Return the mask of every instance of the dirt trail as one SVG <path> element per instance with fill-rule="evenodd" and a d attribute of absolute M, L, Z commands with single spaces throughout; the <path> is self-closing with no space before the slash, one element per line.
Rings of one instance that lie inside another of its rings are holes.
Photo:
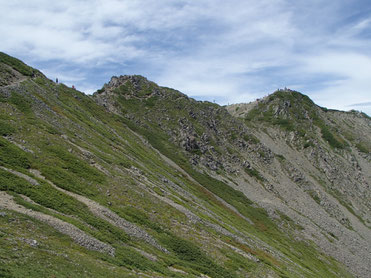
<path fill-rule="evenodd" d="M 0 207 L 6 209 L 12 210 L 21 213 L 39 220 L 51 226 L 60 232 L 72 238 L 74 242 L 90 250 L 98 251 L 103 253 L 107 253 L 114 257 L 115 249 L 111 246 L 98 240 L 82 231 L 73 225 L 71 224 L 49 215 L 29 209 L 17 204 L 13 199 L 13 197 L 5 192 L 0 191 Z"/>
<path fill-rule="evenodd" d="M 28 77 L 22 76 L 23 77 L 19 77 L 15 80 L 10 82 L 10 84 L 3 86 L 0 87 L 5 88 L 6 88 L 19 85 L 19 84 L 27 79 L 28 79 Z"/>
<path fill-rule="evenodd" d="M 0 169 L 4 170 L 5 171 L 9 172 L 19 177 L 24 179 L 30 183 L 30 184 L 35 185 L 39 185 L 39 183 L 34 179 L 30 177 L 29 176 L 14 170 L 1 166 L 0 165 Z"/>
<path fill-rule="evenodd" d="M 58 187 L 51 182 L 47 180 L 43 177 L 39 171 L 35 170 L 30 170 L 30 172 L 39 178 L 43 179 L 55 188 L 60 191 L 72 197 L 85 204 L 93 214 L 105 220 L 113 225 L 118 227 L 126 232 L 130 236 L 137 238 L 144 241 L 160 250 L 164 252 L 168 252 L 168 250 L 157 243 L 154 238 L 145 231 L 138 227 L 132 223 L 122 218 L 107 208 L 99 204 L 98 203 L 78 194 L 68 191 Z"/>

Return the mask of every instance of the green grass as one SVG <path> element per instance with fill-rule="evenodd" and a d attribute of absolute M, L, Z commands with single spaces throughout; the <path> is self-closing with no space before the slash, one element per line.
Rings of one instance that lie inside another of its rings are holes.
<path fill-rule="evenodd" d="M 337 140 L 333 133 L 329 130 L 329 128 L 325 126 L 321 126 L 321 128 L 322 138 L 326 140 L 329 144 L 331 146 L 335 148 L 343 149 L 346 145 L 343 141 L 342 143 L 338 138 Z"/>
<path fill-rule="evenodd" d="M 161 238 L 161 242 L 168 248 L 175 253 L 177 257 L 180 261 L 176 263 L 182 266 L 190 268 L 198 271 L 211 277 L 219 278 L 238 277 L 231 272 L 215 263 L 210 257 L 202 252 L 200 248 L 193 243 L 184 239 L 178 237 L 174 235 L 163 234 Z"/>
<path fill-rule="evenodd" d="M 257 137 L 253 135 L 245 134 L 243 137 L 243 138 L 246 142 L 250 142 L 254 144 L 256 144 L 260 143 L 260 141 Z"/>
<path fill-rule="evenodd" d="M 11 66 L 11 67 L 24 75 L 29 76 L 31 76 L 37 71 L 33 69 L 25 64 L 21 61 L 2 52 L 0 52 L 0 63 L 3 63 L 8 65 Z"/>
<path fill-rule="evenodd" d="M 127 206 L 119 210 L 115 210 L 115 211 L 118 215 L 131 222 L 134 223 L 144 226 L 153 230 L 157 232 L 157 233 L 161 233 L 165 231 L 164 230 L 159 224 L 155 223 L 150 219 L 146 213 L 132 206 Z"/>
<path fill-rule="evenodd" d="M 313 147 L 314 147 L 314 143 L 311 141 L 309 142 L 305 142 L 303 146 L 304 148 Z"/>
<path fill-rule="evenodd" d="M 30 113 L 32 112 L 31 108 L 30 101 L 25 98 L 26 97 L 16 92 L 12 92 L 10 99 L 10 103 L 14 104 L 21 112 L 26 113 Z"/>
<path fill-rule="evenodd" d="M 274 121 L 273 120 L 273 124 L 281 126 L 282 128 L 288 131 L 295 131 L 296 129 L 295 125 L 294 125 L 293 121 L 291 121 L 287 119 L 278 119 Z"/>
<path fill-rule="evenodd" d="M 68 215 L 74 215 L 85 221 L 88 224 L 97 229 L 95 230 L 89 230 L 94 236 L 103 241 L 111 243 L 117 241 L 124 242 L 128 242 L 128 236 L 123 231 L 93 215 L 87 207 L 73 198 L 54 188 L 46 182 L 40 181 L 40 185 L 32 185 L 25 180 L 1 169 L 0 170 L 0 190 L 13 192 L 18 194 L 22 194 L 30 198 L 35 202 L 46 208 L 50 208 Z M 36 207 L 31 207 L 36 210 L 40 209 Z M 47 209 L 42 211 L 47 213 Z"/>
<path fill-rule="evenodd" d="M 98 170 L 89 165 L 84 161 L 78 158 L 74 155 L 68 152 L 58 144 L 54 144 L 51 146 L 47 146 L 44 150 L 47 155 L 44 156 L 42 162 L 39 167 L 43 175 L 60 187 L 73 192 L 90 196 L 98 195 L 99 193 L 93 184 L 104 184 L 106 181 L 106 176 Z"/>
<path fill-rule="evenodd" d="M 159 129 L 154 126 L 144 128 L 128 120 L 123 119 L 126 125 L 136 132 L 145 137 L 151 144 L 163 154 L 175 162 L 197 181 L 202 187 L 193 184 L 194 190 L 198 196 L 204 199 L 218 211 L 224 205 L 220 204 L 214 206 L 217 202 L 213 196 L 206 189 L 218 196 L 236 208 L 240 213 L 253 221 L 254 225 L 250 225 L 237 216 L 230 213 L 228 221 L 232 223 L 242 231 L 247 231 L 254 234 L 266 242 L 286 253 L 292 259 L 309 270 L 312 275 L 307 277 L 323 277 L 321 273 L 324 275 L 334 276 L 327 269 L 339 269 L 337 265 L 329 266 L 323 263 L 316 257 L 310 254 L 318 254 L 314 248 L 292 240 L 290 235 L 283 236 L 282 233 L 272 221 L 264 210 L 254 206 L 252 202 L 242 193 L 233 189 L 227 185 L 220 181 L 212 178 L 206 174 L 197 171 L 190 166 L 187 158 L 177 147 L 169 143 L 169 137 Z M 124 111 L 128 111 L 141 110 L 141 102 L 135 100 L 128 102 L 122 102 Z M 265 261 L 267 266 L 278 268 L 270 259 Z M 303 249 L 306 251 L 300 251 L 302 255 L 298 257 L 292 251 L 293 249 L 298 251 Z M 287 273 L 282 273 L 282 277 L 294 277 Z M 266 113 L 266 118 L 270 117 L 270 113 Z M 258 173 L 250 173 L 254 176 L 258 176 Z M 295 228 L 300 230 L 303 228 L 299 226 Z M 148 121 L 144 123 L 151 125 Z M 285 121 L 281 123 L 285 126 Z M 179 111 L 180 116 L 183 112 Z M 128 103 L 131 107 L 127 107 Z"/>
<path fill-rule="evenodd" d="M 18 147 L 1 137 L 0 138 L 0 165 L 4 166 L 8 166 L 9 165 L 16 168 L 22 168 L 26 169 L 31 167 L 31 161 L 30 159 L 31 157 L 29 153 L 27 153 Z"/>
<path fill-rule="evenodd" d="M 1 262 L 0 267 L 0 276 L 12 278 L 31 277 L 49 277 L 128 277 L 130 271 L 126 268 L 117 266 L 102 259 L 102 255 L 85 249 L 72 242 L 70 238 L 58 232 L 48 225 L 29 217 L 14 212 L 6 211 L 7 215 L 0 218 L 0 258 Z M 36 240 L 39 246 L 33 247 L 24 242 L 27 240 Z"/>
<path fill-rule="evenodd" d="M 316 108 L 313 102 L 306 96 L 294 91 L 284 91 L 280 90 L 269 96 L 268 101 L 264 103 L 262 102 L 248 112 L 244 119 L 248 122 L 253 121 L 263 122 L 278 126 L 284 130 L 291 132 L 294 131 L 298 133 L 301 137 L 305 138 L 309 135 L 314 133 L 312 126 L 312 122 L 320 128 L 322 137 L 332 148 L 343 149 L 348 146 L 347 145 L 346 141 L 342 139 L 339 133 L 334 131 L 331 127 L 327 126 L 323 119 L 319 116 Z M 277 106 L 285 110 L 285 115 L 274 115 L 273 108 Z M 312 145 L 309 143 L 304 143 L 304 149 Z M 291 105 L 286 106 L 287 102 Z M 307 117 L 311 120 L 310 122 Z"/>
<path fill-rule="evenodd" d="M 8 136 L 12 134 L 15 130 L 15 128 L 7 122 L 3 120 L 0 120 L 0 135 L 3 136 Z"/>
<path fill-rule="evenodd" d="M 259 172 L 259 171 L 254 168 L 244 168 L 244 170 L 249 176 L 254 177 L 258 180 L 260 181 L 264 181 L 264 179 Z"/>
<path fill-rule="evenodd" d="M 361 152 L 367 154 L 369 154 L 371 151 L 370 152 L 370 147 L 363 142 L 359 142 L 361 143 L 356 144 L 357 149 Z"/>
<path fill-rule="evenodd" d="M 209 118 L 214 118 L 219 131 L 229 135 L 225 138 L 237 140 L 240 133 L 237 125 L 215 104 L 193 102 L 174 90 L 164 89 L 159 93 L 164 95 L 148 97 L 157 87 L 153 84 L 141 83 L 141 91 L 136 93 L 130 83 L 118 89 L 117 108 L 123 111 L 123 116 L 110 114 L 101 107 L 96 105 L 93 99 L 63 85 L 57 85 L 42 79 L 29 80 L 21 84 L 30 94 L 34 94 L 39 101 L 43 101 L 55 114 L 42 110 L 32 114 L 37 108 L 27 96 L 15 93 L 7 100 L 18 112 L 6 119 L 5 114 L 0 116 L 0 131 L 5 135 L 14 134 L 14 138 L 23 138 L 35 153 L 27 153 L 0 137 L 0 164 L 26 174 L 29 168 L 36 168 L 49 180 L 60 187 L 88 197 L 110 208 L 119 215 L 144 229 L 172 253 L 166 254 L 141 241 L 133 240 L 116 227 L 98 218 L 83 204 L 56 189 L 39 178 L 40 186 L 32 186 L 23 179 L 4 171 L 0 171 L 0 189 L 14 195 L 17 202 L 28 208 L 52 215 L 72 224 L 100 240 L 109 243 L 117 249 L 115 258 L 76 246 L 65 236 L 56 235 L 51 242 L 52 248 L 58 246 L 59 239 L 67 254 L 79 262 L 80 266 L 75 266 L 67 260 L 31 249 L 20 252 L 8 252 L 5 267 L 0 268 L 4 275 L 10 274 L 17 277 L 34 277 L 41 272 L 58 277 L 80 277 L 85 275 L 82 271 L 87 268 L 86 277 L 104 277 L 104 271 L 115 277 L 123 277 L 132 269 L 154 276 L 177 277 L 198 276 L 202 273 L 212 277 L 239 277 L 243 273 L 271 270 L 283 277 L 296 277 L 286 270 L 286 263 L 267 252 L 257 249 L 245 249 L 262 260 L 258 264 L 218 245 L 220 239 L 224 241 L 231 240 L 203 224 L 189 224 L 185 215 L 150 195 L 143 187 L 164 188 L 179 198 L 171 198 L 197 214 L 194 203 L 162 182 L 162 176 L 200 199 L 200 204 L 218 216 L 217 220 L 210 216 L 203 218 L 234 233 L 233 227 L 248 236 L 257 237 L 276 249 L 284 253 L 300 267 L 292 266 L 301 273 L 301 267 L 309 268 L 311 277 L 334 277 L 330 270 L 337 271 L 342 268 L 335 263 L 321 263 L 329 258 L 320 255 L 314 247 L 293 240 L 291 233 L 283 234 L 265 211 L 252 202 L 242 193 L 203 172 L 197 171 L 189 162 L 190 154 L 182 151 L 171 140 L 168 131 L 179 129 L 180 119 L 184 118 L 186 123 L 200 137 L 209 127 Z M 190 180 L 183 174 L 163 162 L 154 151 L 135 136 L 132 131 L 141 135 L 155 148 L 171 159 L 193 178 L 196 182 Z M 31 254 L 36 253 L 35 259 L 24 263 L 16 258 L 12 266 L 11 254 Z M 215 156 L 224 156 L 227 148 L 216 148 L 220 139 L 211 133 L 210 145 L 215 145 Z M 159 261 L 152 262 L 127 245 L 138 247 L 157 256 Z M 187 271 L 185 275 L 169 272 L 168 265 Z M 259 141 L 255 136 L 247 135 L 243 139 L 256 145 Z M 90 164 L 91 159 L 108 171 L 107 175 Z M 239 213 L 233 211 L 217 199 L 215 195 L 236 208 Z M 135 167 L 143 174 L 138 178 L 128 173 Z M 23 200 L 18 194 L 26 195 L 38 204 L 31 204 Z M 82 147 L 92 153 L 89 159 L 75 145 Z M 260 174 L 252 169 L 251 175 L 259 180 Z M 136 94 L 135 98 L 125 99 L 124 94 Z M 51 208 L 66 215 L 51 212 L 46 208 Z M 232 143 L 228 148 L 238 153 Z M 240 214 L 250 219 L 253 225 L 246 221 Z M 205 110 L 207 114 L 207 121 L 201 115 Z M 60 270 L 64 263 L 70 269 Z M 68 141 L 62 138 L 62 134 L 68 135 Z M 282 219 L 286 223 L 293 224 L 289 219 Z M 47 226 L 45 234 L 53 231 Z M 37 265 L 38 259 L 47 261 Z M 230 132 L 230 127 L 236 127 L 236 131 Z M 19 230 L 28 233 L 24 226 Z M 47 271 L 48 264 L 53 265 Z M 234 243 L 240 248 L 247 248 Z M 271 117 L 268 111 L 266 118 Z"/>

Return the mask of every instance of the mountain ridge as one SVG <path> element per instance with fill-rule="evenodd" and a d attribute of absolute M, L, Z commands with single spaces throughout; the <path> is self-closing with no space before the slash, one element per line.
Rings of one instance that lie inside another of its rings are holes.
<path fill-rule="evenodd" d="M 162 87 L 139 76 L 114 77 L 91 97 L 61 84 L 56 84 L 40 74 L 26 75 L 18 71 L 20 61 L 8 59 L 0 64 L 15 75 L 1 74 L 0 96 L 1 166 L 1 191 L 11 195 L 18 204 L 57 218 L 71 224 L 115 250 L 114 256 L 78 249 L 78 244 L 65 248 L 69 255 L 84 261 L 83 266 L 77 266 L 66 260 L 53 260 L 36 246 L 20 243 L 19 234 L 28 234 L 20 221 L 17 229 L 11 229 L 9 219 L 24 219 L 10 208 L 1 219 L 2 236 L 20 244 L 22 252 L 35 252 L 53 264 L 51 271 L 41 264 L 39 270 L 64 276 L 78 273 L 94 262 L 99 262 L 92 276 L 103 277 L 104 269 L 115 269 L 113 276 L 194 277 L 205 275 L 212 277 L 351 277 L 342 264 L 357 277 L 367 277 L 370 258 L 370 208 L 367 200 L 370 196 L 370 119 L 362 115 L 325 110 L 316 106 L 307 98 L 285 90 L 292 97 L 280 96 L 280 92 L 261 101 L 243 114 L 242 104 L 223 107 L 213 103 L 196 101 L 173 89 Z M 36 273 L 29 265 L 12 266 L 14 260 L 3 252 L 1 256 L 4 266 L 0 270 L 14 277 L 25 271 Z M 37 232 L 39 245 L 62 256 L 63 252 L 54 248 L 62 244 L 57 238 L 53 241 Z M 133 232 L 142 230 L 165 249 L 158 249 Z M 36 180 L 39 186 L 30 184 L 23 176 Z M 100 210 L 87 205 L 94 201 Z M 62 265 L 71 265 L 68 270 L 60 270 Z M 33 260 L 12 251 L 24 260 Z M 6 248 L 13 248 L 11 243 L 5 243 Z M 49 234 L 54 230 L 43 227 Z"/>

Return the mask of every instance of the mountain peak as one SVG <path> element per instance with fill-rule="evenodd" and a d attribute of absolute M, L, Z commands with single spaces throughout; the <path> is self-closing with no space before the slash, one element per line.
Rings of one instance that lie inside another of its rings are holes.
<path fill-rule="evenodd" d="M 102 87 L 102 89 L 97 90 L 94 95 L 99 98 L 102 98 L 123 96 L 127 99 L 132 98 L 147 98 L 155 94 L 159 94 L 159 86 L 155 83 L 150 81 L 146 78 L 140 75 L 122 75 L 118 77 L 116 76 L 111 77 L 111 80 Z"/>
<path fill-rule="evenodd" d="M 314 115 L 318 107 L 314 103 L 309 97 L 299 92 L 285 88 L 276 91 L 261 101 L 261 106 L 260 104 L 262 110 L 271 112 L 272 116 L 276 118 L 282 118 L 286 119 L 290 118 L 294 120 L 297 119 L 308 119 Z"/>
<path fill-rule="evenodd" d="M 122 75 L 118 77 L 116 76 L 112 76 L 110 81 L 104 86 L 107 88 L 117 88 L 123 85 L 127 82 L 129 82 L 133 84 L 134 85 L 139 86 L 141 85 L 150 83 L 150 81 L 148 81 L 148 79 L 140 75 Z"/>
<path fill-rule="evenodd" d="M 274 92 L 270 95 L 268 96 L 268 100 L 271 101 L 277 99 L 285 101 L 289 101 L 297 104 L 304 103 L 308 105 L 315 105 L 313 101 L 307 96 L 297 91 L 286 88 L 282 89 L 279 89 Z"/>
<path fill-rule="evenodd" d="M 143 96 L 150 95 L 154 89 L 158 87 L 158 85 L 150 81 L 146 78 L 140 75 L 123 75 L 119 76 L 112 76 L 110 81 L 104 85 L 101 89 L 96 92 L 98 95 L 104 92 L 108 93 L 112 93 L 122 95 L 130 95 Z"/>
<path fill-rule="evenodd" d="M 128 100 L 149 101 L 153 104 L 158 100 L 168 98 L 174 99 L 183 98 L 188 98 L 185 94 L 173 89 L 165 87 L 162 87 L 140 75 L 122 75 L 118 77 L 113 76 L 110 81 L 103 86 L 102 89 L 97 90 L 94 94 L 96 101 L 100 104 L 108 108 L 112 112 L 119 113 L 115 107 L 117 107 L 117 103 Z"/>
<path fill-rule="evenodd" d="M 305 120 L 315 116 L 316 112 L 319 107 L 307 96 L 294 90 L 285 88 L 283 89 L 279 89 L 267 96 L 250 103 L 244 104 L 237 104 L 227 107 L 228 111 L 233 115 L 251 120 L 270 121 L 273 119 L 277 119 Z"/>

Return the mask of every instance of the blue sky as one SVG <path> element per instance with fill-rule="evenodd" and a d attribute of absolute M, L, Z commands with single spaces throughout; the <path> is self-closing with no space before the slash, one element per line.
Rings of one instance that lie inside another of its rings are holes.
<path fill-rule="evenodd" d="M 327 1 L 317 0 L 262 0 L 258 1 L 180 0 L 129 0 L 75 1 L 69 0 L 54 2 L 44 0 L 22 1 L 0 0 L 0 50 L 16 57 L 41 70 L 51 79 L 57 78 L 68 86 L 73 84 L 80 90 L 90 94 L 98 89 L 114 75 L 140 74 L 161 85 L 177 89 L 196 99 L 214 101 L 221 104 L 248 102 L 271 93 L 278 88 L 288 87 L 308 95 L 319 105 L 334 109 L 347 110 L 355 109 L 371 114 L 371 2 L 358 0 Z"/>

